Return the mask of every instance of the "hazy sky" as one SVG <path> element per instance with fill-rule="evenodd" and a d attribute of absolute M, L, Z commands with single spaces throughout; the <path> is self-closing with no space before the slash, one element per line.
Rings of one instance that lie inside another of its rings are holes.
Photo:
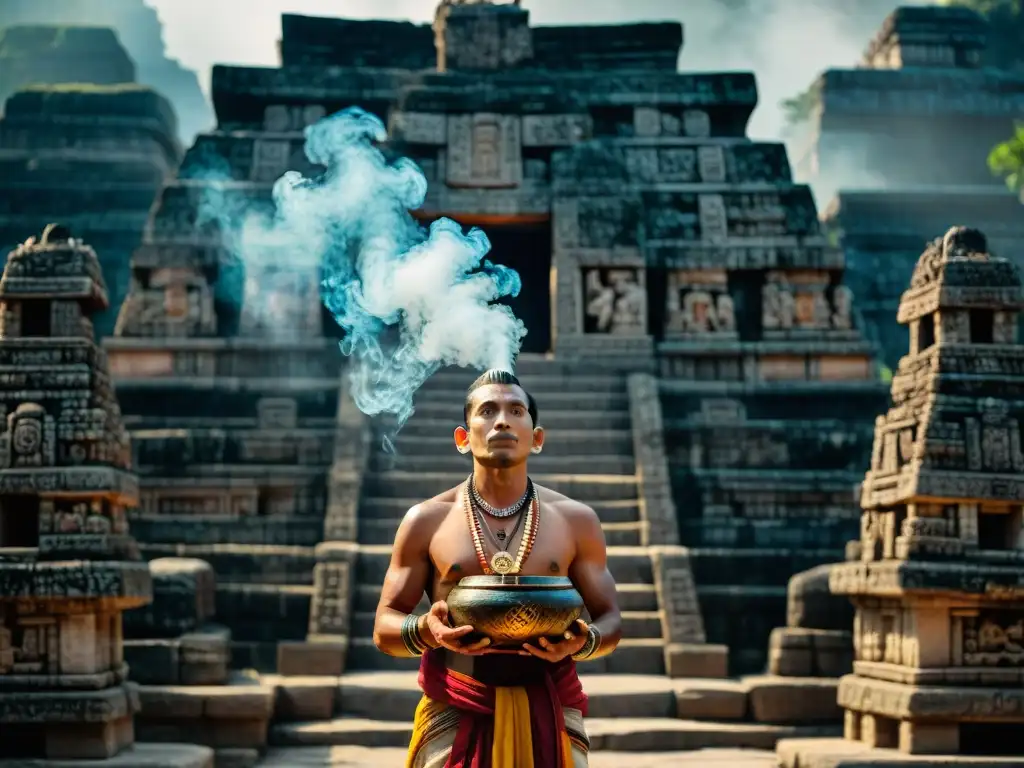
<path fill-rule="evenodd" d="M 745 0 L 522 0 L 535 24 L 604 23 L 673 20 L 684 22 L 686 40 L 680 65 L 683 70 L 755 70 L 758 76 L 761 103 L 749 129 L 754 138 L 778 137 L 782 124 L 778 102 L 804 89 L 820 71 L 831 66 L 853 65 L 869 40 L 863 30 L 851 31 L 848 17 L 839 15 L 830 4 L 807 0 L 754 0 L 757 16 L 728 14 L 723 6 L 744 4 Z M 159 12 L 164 24 L 168 54 L 199 73 L 204 89 L 208 86 L 210 69 L 216 63 L 276 66 L 276 43 L 280 35 L 280 15 L 284 12 L 337 17 L 406 19 L 424 23 L 431 19 L 438 0 L 145 0 Z M 745 24 L 744 44 L 737 44 L 732 27 Z"/>

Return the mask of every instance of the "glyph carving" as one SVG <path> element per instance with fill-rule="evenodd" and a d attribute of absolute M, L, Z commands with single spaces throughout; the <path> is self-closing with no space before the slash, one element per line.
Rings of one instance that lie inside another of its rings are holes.
<path fill-rule="evenodd" d="M 453 115 L 448 117 L 448 138 L 446 167 L 447 183 L 454 187 L 486 188 L 513 187 L 520 185 L 523 177 L 523 163 L 521 145 L 521 123 L 519 117 L 512 115 L 477 114 L 473 115 Z"/>

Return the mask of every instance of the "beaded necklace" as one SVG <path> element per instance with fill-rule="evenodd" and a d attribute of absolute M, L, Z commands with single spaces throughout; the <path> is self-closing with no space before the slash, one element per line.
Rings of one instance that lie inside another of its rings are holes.
<path fill-rule="evenodd" d="M 470 474 L 469 483 L 469 491 L 472 496 L 472 501 L 481 509 L 490 516 L 500 519 L 510 517 L 520 511 L 529 500 L 531 489 L 531 483 L 528 482 L 527 486 L 521 498 L 511 505 L 503 508 L 494 507 L 484 500 L 477 490 L 474 477 Z"/>
<path fill-rule="evenodd" d="M 536 488 L 532 486 L 532 497 L 526 511 L 524 523 L 525 528 L 516 557 L 503 550 L 497 551 L 488 562 L 485 554 L 480 520 L 474 512 L 470 489 L 471 479 L 466 485 L 463 495 L 463 503 L 477 558 L 482 570 L 485 575 L 497 574 L 502 575 L 519 573 L 520 569 L 532 550 L 539 525 L 539 500 Z"/>

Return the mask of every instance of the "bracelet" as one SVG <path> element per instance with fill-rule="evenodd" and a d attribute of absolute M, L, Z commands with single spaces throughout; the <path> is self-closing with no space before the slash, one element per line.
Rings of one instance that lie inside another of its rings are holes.
<path fill-rule="evenodd" d="M 591 657 L 600 649 L 601 637 L 599 630 L 591 624 L 588 628 L 587 639 L 583 646 L 579 651 L 572 655 L 573 661 L 582 661 Z"/>
<path fill-rule="evenodd" d="M 403 621 L 401 627 L 401 637 L 404 645 L 407 651 L 410 655 L 415 657 L 422 656 L 428 648 L 420 633 L 419 624 L 420 616 L 410 614 Z"/>

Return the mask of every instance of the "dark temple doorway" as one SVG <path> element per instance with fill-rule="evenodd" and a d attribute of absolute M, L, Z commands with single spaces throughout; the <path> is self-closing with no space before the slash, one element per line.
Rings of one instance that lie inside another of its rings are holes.
<path fill-rule="evenodd" d="M 545 353 L 551 350 L 552 331 L 551 260 L 552 240 L 549 222 L 525 224 L 501 224 L 482 227 L 493 245 L 488 257 L 493 262 L 516 270 L 521 279 L 522 285 L 519 295 L 502 300 L 524 324 L 528 332 L 522 342 L 521 352 L 532 353 Z"/>
<path fill-rule="evenodd" d="M 528 332 L 522 341 L 521 353 L 548 353 L 552 348 L 552 237 L 549 218 L 522 220 L 453 214 L 449 216 L 466 230 L 475 225 L 486 233 L 491 243 L 491 249 L 485 258 L 490 261 L 513 269 L 519 274 L 522 286 L 518 296 L 504 298 L 499 302 L 509 306 L 517 318 L 522 321 Z M 420 220 L 428 227 L 431 220 L 424 217 Z"/>

